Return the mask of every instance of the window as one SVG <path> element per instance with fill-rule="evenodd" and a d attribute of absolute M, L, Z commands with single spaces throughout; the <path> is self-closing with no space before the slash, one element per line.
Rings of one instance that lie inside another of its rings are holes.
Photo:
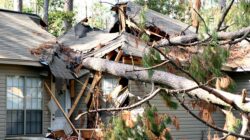
<path fill-rule="evenodd" d="M 6 131 L 7 135 L 19 135 L 38 134 L 42 134 L 42 86 L 41 81 L 39 78 L 35 78 L 16 76 L 8 76 L 7 79 L 7 124 Z"/>

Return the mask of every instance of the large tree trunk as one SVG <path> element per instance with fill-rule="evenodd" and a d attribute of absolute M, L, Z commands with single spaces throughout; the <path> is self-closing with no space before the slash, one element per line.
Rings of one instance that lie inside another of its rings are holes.
<path fill-rule="evenodd" d="M 44 6 L 43 4 L 44 14 L 43 19 L 46 24 L 48 25 L 48 12 L 49 4 L 49 0 L 44 0 Z"/>
<path fill-rule="evenodd" d="M 14 4 L 13 8 L 14 6 L 14 11 L 22 12 L 23 2 L 22 0 L 14 0 Z"/>
<path fill-rule="evenodd" d="M 64 11 L 67 12 L 72 12 L 73 10 L 73 0 L 65 0 L 64 3 Z M 71 23 L 70 23 L 66 20 L 64 20 L 65 27 L 66 31 L 70 29 L 72 27 Z"/>
<path fill-rule="evenodd" d="M 147 82 L 153 82 L 159 84 L 165 85 L 171 87 L 175 89 L 188 89 L 197 86 L 195 82 L 184 77 L 178 76 L 168 72 L 160 71 L 155 70 L 152 77 L 150 79 L 147 71 L 131 71 L 137 69 L 143 69 L 140 67 L 138 67 L 130 65 L 118 63 L 111 61 L 99 58 L 85 58 L 82 63 L 84 67 L 98 71 L 105 72 L 112 74 L 112 75 L 124 77 L 128 79 L 130 79 Z M 197 97 L 198 98 L 206 101 L 210 103 L 216 104 L 229 107 L 230 105 L 225 102 L 224 101 L 203 89 L 199 88 L 186 93 L 193 97 Z M 246 97 L 247 103 L 242 103 L 242 99 L 240 95 L 237 95 L 223 91 L 210 88 L 220 94 L 218 95 L 228 100 L 231 100 L 237 107 L 246 112 L 250 112 L 250 102 L 249 104 L 250 99 Z"/>

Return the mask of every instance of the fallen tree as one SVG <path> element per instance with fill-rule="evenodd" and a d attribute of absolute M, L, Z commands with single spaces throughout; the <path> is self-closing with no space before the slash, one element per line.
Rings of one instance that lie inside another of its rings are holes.
<path fill-rule="evenodd" d="M 211 37 L 209 36 L 204 39 L 199 38 L 198 35 L 199 34 L 189 34 L 191 35 L 186 35 L 174 37 L 169 39 L 164 39 L 160 41 L 158 46 L 156 47 L 161 47 L 171 45 L 176 45 L 189 46 L 198 44 L 200 42 L 208 42 Z M 238 42 L 246 38 L 247 38 L 250 33 L 250 26 L 245 28 L 244 28 L 238 31 L 228 32 L 218 32 L 218 40 L 222 41 L 219 43 L 222 44 L 227 44 L 225 43 L 231 44 L 229 43 L 233 44 Z"/>
<path fill-rule="evenodd" d="M 163 71 L 154 70 L 153 76 L 149 78 L 147 70 L 141 71 L 133 71 L 139 69 L 141 70 L 143 68 L 134 66 L 115 62 L 99 58 L 87 58 L 82 61 L 82 64 L 85 68 L 90 69 L 97 71 L 106 72 L 116 76 L 124 77 L 128 79 L 141 81 L 148 82 L 154 82 L 154 83 L 163 85 L 168 86 L 174 89 L 180 89 L 178 90 L 192 88 L 198 86 L 195 82 L 184 77 L 178 76 L 174 74 Z M 214 89 L 210 87 L 202 85 L 200 85 L 200 88 L 192 90 L 192 91 L 185 93 L 193 97 L 197 97 L 198 98 L 206 101 L 210 103 L 215 104 L 222 106 L 235 108 L 232 104 L 236 105 L 236 108 L 244 112 L 250 113 L 250 98 L 245 98 L 246 102 L 242 102 L 242 96 L 220 90 Z M 182 92 L 180 93 L 184 93 L 186 92 Z"/>

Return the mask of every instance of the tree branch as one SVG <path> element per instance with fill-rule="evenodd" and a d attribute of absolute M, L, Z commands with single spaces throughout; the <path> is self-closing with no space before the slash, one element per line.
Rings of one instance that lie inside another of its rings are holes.
<path fill-rule="evenodd" d="M 162 89 L 160 88 L 157 89 L 153 92 L 147 97 L 140 101 L 132 105 L 126 107 L 116 108 L 105 108 L 93 110 L 90 110 L 86 112 L 80 114 L 74 119 L 77 120 L 80 118 L 80 117 L 89 113 L 94 113 L 106 111 L 116 111 L 127 110 L 138 107 L 139 106 L 151 99 L 157 95 L 157 93 Z"/>
<path fill-rule="evenodd" d="M 105 112 L 106 110 L 107 112 L 114 111 L 119 111 L 132 109 L 137 107 L 150 100 L 156 96 L 159 92 L 161 90 L 163 90 L 163 88 L 159 88 L 155 90 L 152 89 L 151 93 L 145 98 L 142 100 L 136 103 L 129 106 L 117 108 L 105 108 L 93 110 L 90 110 L 86 112 L 80 114 L 74 119 L 77 120 L 81 117 L 89 113 Z M 191 91 L 196 89 L 200 87 L 197 86 L 195 87 L 194 87 L 187 89 L 177 90 L 173 90 L 165 89 L 165 90 L 168 94 L 179 93 L 183 93 Z"/>
<path fill-rule="evenodd" d="M 193 9 L 202 21 L 203 22 L 206 29 L 206 33 L 210 36 L 211 36 L 208 31 L 208 28 L 205 21 L 201 15 L 199 14 L 197 10 L 193 8 Z"/>
<path fill-rule="evenodd" d="M 154 65 L 154 66 L 146 68 L 139 69 L 135 69 L 131 71 L 125 71 L 128 72 L 141 71 L 154 69 L 158 67 L 162 66 L 170 61 L 168 60 L 163 61 L 162 63 Z"/>
<path fill-rule="evenodd" d="M 217 27 L 217 31 L 220 31 L 221 26 L 225 19 L 225 17 L 226 17 L 234 2 L 234 0 L 232 0 L 228 7 L 226 8 L 222 16 L 222 17 L 219 22 Z"/>
<path fill-rule="evenodd" d="M 175 45 L 188 46 L 199 44 L 196 42 L 202 43 L 207 42 L 211 39 L 208 37 L 204 39 L 200 39 L 197 34 L 193 34 L 191 35 L 186 35 L 174 37 L 169 39 L 171 43 L 171 45 Z M 219 41 L 234 40 L 243 37 L 244 35 L 248 36 L 250 33 L 249 34 L 250 28 L 250 26 L 243 28 L 242 29 L 238 31 L 228 32 L 218 32 L 218 39 Z M 163 39 L 159 42 L 157 43 L 160 44 L 156 46 L 157 48 L 161 47 L 168 46 L 170 45 L 169 41 L 165 39 Z"/>

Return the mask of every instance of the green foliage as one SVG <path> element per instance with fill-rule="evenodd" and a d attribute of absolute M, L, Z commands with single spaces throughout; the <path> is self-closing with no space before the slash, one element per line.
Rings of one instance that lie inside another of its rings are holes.
<path fill-rule="evenodd" d="M 232 6 L 225 20 L 225 25 L 229 25 L 230 27 L 229 26 L 230 31 L 234 31 L 240 29 L 240 28 L 249 26 L 250 20 L 250 4 L 249 0 L 240 0 L 240 1 Z M 222 15 L 222 11 L 221 11 L 220 7 L 212 7 L 210 8 L 201 10 L 200 13 L 205 21 L 207 25 L 209 30 L 212 31 L 216 28 L 217 28 L 218 23 Z M 205 32 L 205 27 L 203 23 L 204 22 L 200 22 L 200 31 Z M 214 15 L 218 15 L 219 16 L 214 16 Z"/>
<path fill-rule="evenodd" d="M 121 119 L 123 118 L 118 117 L 114 117 L 112 120 L 112 124 L 108 127 L 108 129 L 105 134 L 105 139 L 110 140 L 118 140 L 116 139 L 123 140 L 127 140 L 129 138 L 135 138 L 139 140 L 147 139 L 148 138 L 144 136 L 146 136 L 145 133 L 142 132 L 141 129 L 138 124 L 134 128 L 130 128 L 125 125 L 125 121 Z"/>
<path fill-rule="evenodd" d="M 178 107 L 178 103 L 177 103 L 172 100 L 172 96 L 168 94 L 164 93 L 160 93 L 160 95 L 163 99 L 167 107 L 174 109 L 177 109 Z"/>
<path fill-rule="evenodd" d="M 238 4 L 233 6 L 225 20 L 226 25 L 231 25 L 230 30 L 235 30 L 240 29 L 240 28 L 249 26 L 250 22 L 250 1 L 248 0 L 240 0 Z"/>
<path fill-rule="evenodd" d="M 13 1 L 11 0 L 0 0 L 0 8 L 5 9 L 13 9 Z"/>
<path fill-rule="evenodd" d="M 49 29 L 48 27 L 49 32 L 53 34 L 53 35 L 57 37 L 61 35 L 61 34 L 65 32 L 65 28 L 63 24 L 64 21 L 66 20 L 68 23 L 73 24 L 73 22 L 76 20 L 74 19 L 75 13 L 71 12 L 58 11 L 54 11 L 49 13 L 49 21 L 48 19 Z"/>
<path fill-rule="evenodd" d="M 22 12 L 27 13 L 34 13 L 33 9 L 31 8 L 26 8 L 26 7 L 22 9 Z"/>
<path fill-rule="evenodd" d="M 187 11 L 188 6 L 187 6 L 188 4 L 184 2 L 182 3 L 181 3 L 177 0 L 148 0 L 146 4 L 145 2 L 145 0 L 136 0 L 135 2 L 141 5 L 147 5 L 148 8 L 161 13 L 167 15 L 171 15 L 174 17 L 172 18 L 178 19 L 184 21 L 185 11 L 186 9 Z"/>
<path fill-rule="evenodd" d="M 236 123 L 233 125 L 229 125 L 228 127 L 228 131 L 237 133 L 237 131 L 238 133 L 241 128 L 242 126 L 242 121 L 240 119 L 236 119 Z"/>
<path fill-rule="evenodd" d="M 212 40 L 209 46 L 204 47 L 203 53 L 201 54 L 194 55 L 191 60 L 191 63 L 189 67 L 189 71 L 193 76 L 199 80 L 199 81 L 204 82 L 206 81 L 212 77 L 217 76 L 222 76 L 221 68 L 224 62 L 226 62 L 227 59 L 229 55 L 229 51 L 222 47 L 219 47 L 217 37 L 217 35 L 215 31 L 212 35 Z"/>
<path fill-rule="evenodd" d="M 159 52 L 158 52 L 152 48 L 150 48 L 148 52 L 144 54 L 142 60 L 143 66 L 147 68 L 150 67 L 151 67 L 155 65 L 160 63 L 161 62 L 161 58 Z M 153 73 L 153 70 L 151 69 L 149 70 L 148 71 L 148 76 L 151 77 L 152 77 Z"/>
<path fill-rule="evenodd" d="M 128 121 L 129 120 L 123 118 L 123 116 L 113 117 L 112 120 L 111 124 L 105 129 L 105 139 L 110 140 L 126 140 L 130 138 L 137 140 L 150 140 L 154 138 L 164 137 L 166 140 L 170 140 L 171 139 L 171 135 L 170 134 L 167 130 L 168 126 L 170 125 L 172 121 L 170 117 L 166 115 L 160 115 L 157 113 L 157 109 L 154 107 L 150 107 L 152 108 L 146 108 L 143 117 L 138 116 L 136 122 L 135 121 L 133 127 L 130 127 L 126 125 L 126 121 Z"/>
<path fill-rule="evenodd" d="M 139 28 L 144 29 L 146 26 L 146 19 L 145 12 L 146 12 L 148 8 L 147 9 L 147 5 L 144 5 L 141 11 L 140 10 L 139 19 L 139 23 L 138 24 Z"/>
<path fill-rule="evenodd" d="M 49 7 L 49 11 L 53 11 L 51 12 L 56 11 L 63 10 L 64 4 L 64 0 L 50 0 Z"/>
<path fill-rule="evenodd" d="M 95 27 L 101 29 L 105 29 L 107 25 L 107 21 L 106 21 L 111 14 L 111 12 L 108 7 L 107 7 L 101 3 L 100 2 L 96 2 L 96 4 L 95 2 L 92 8 L 92 13 L 93 11 L 92 16 L 94 18 L 90 18 L 88 22 L 90 26 Z"/>

